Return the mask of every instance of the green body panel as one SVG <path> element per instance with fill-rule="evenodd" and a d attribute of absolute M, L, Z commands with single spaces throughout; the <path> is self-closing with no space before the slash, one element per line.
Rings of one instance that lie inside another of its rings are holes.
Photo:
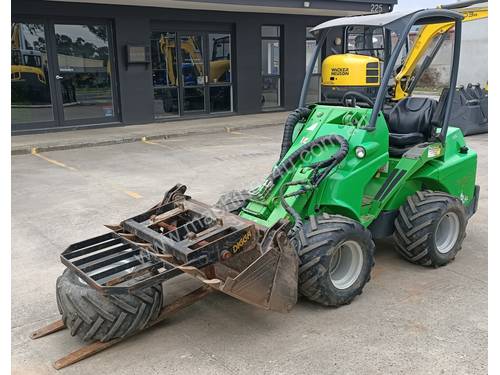
<path fill-rule="evenodd" d="M 432 143 L 416 146 L 402 158 L 389 158 L 389 134 L 387 125 L 381 113 L 378 117 L 375 129 L 371 131 L 365 130 L 372 109 L 317 105 L 313 109 L 306 123 L 297 124 L 294 132 L 293 143 L 285 158 L 303 145 L 321 136 L 332 134 L 342 135 L 349 143 L 349 153 L 340 164 L 334 168 L 315 190 L 285 200 L 304 218 L 323 212 L 343 215 L 359 221 L 366 226 L 373 222 L 381 212 L 398 209 L 408 196 L 413 194 L 418 190 L 427 189 L 443 191 L 460 198 L 466 206 L 472 202 L 475 185 L 477 155 L 473 150 L 465 150 L 465 142 L 461 131 L 456 128 L 449 128 L 444 147 L 441 143 Z M 264 198 L 250 200 L 239 215 L 268 227 L 280 220 L 289 216 L 280 201 L 280 188 L 288 182 L 307 180 L 312 174 L 312 169 L 307 167 L 309 164 L 327 159 L 339 149 L 337 145 L 326 145 L 320 149 L 315 149 L 300 160 L 280 178 Z M 366 157 L 357 158 L 355 151 L 359 145 L 366 150 Z M 300 189 L 300 184 L 286 188 L 286 194 Z"/>

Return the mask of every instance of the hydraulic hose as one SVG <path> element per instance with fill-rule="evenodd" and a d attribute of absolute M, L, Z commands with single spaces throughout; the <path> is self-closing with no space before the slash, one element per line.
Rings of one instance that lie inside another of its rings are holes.
<path fill-rule="evenodd" d="M 335 165 L 336 165 L 345 158 L 349 149 L 349 145 L 346 139 L 339 135 L 326 135 L 317 138 L 314 140 L 304 145 L 292 153 L 275 168 L 271 173 L 270 178 L 273 184 L 280 178 L 290 169 L 292 168 L 297 160 L 306 156 L 314 147 L 334 144 L 340 146 L 339 150 L 333 155 L 330 158 L 313 164 L 309 166 L 316 169 L 320 168 L 324 168 L 332 163 L 336 161 Z"/>
<path fill-rule="evenodd" d="M 296 109 L 296 110 L 289 114 L 285 123 L 282 142 L 280 155 L 279 160 L 281 160 L 288 151 L 291 146 L 294 129 L 298 122 L 306 120 L 311 113 L 311 109 L 304 107 L 300 107 Z"/>
<path fill-rule="evenodd" d="M 318 138 L 311 142 L 301 147 L 295 151 L 278 166 L 272 173 L 270 177 L 273 184 L 289 169 L 293 167 L 295 163 L 299 158 L 303 158 L 316 146 L 331 144 L 335 144 L 340 146 L 338 151 L 327 159 L 323 161 L 317 162 L 307 166 L 315 171 L 310 181 L 292 181 L 284 184 L 280 189 L 280 199 L 283 207 L 294 220 L 294 225 L 287 234 L 291 239 L 303 226 L 303 222 L 299 213 L 290 205 L 286 202 L 286 198 L 300 195 L 315 189 L 332 170 L 335 167 L 346 157 L 349 149 L 349 145 L 346 139 L 339 135 L 327 135 Z M 300 189 L 294 192 L 285 195 L 285 191 L 289 186 L 302 185 Z"/>

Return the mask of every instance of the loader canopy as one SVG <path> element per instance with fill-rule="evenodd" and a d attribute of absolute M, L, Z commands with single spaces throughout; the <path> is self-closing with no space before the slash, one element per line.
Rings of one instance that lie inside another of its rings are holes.
<path fill-rule="evenodd" d="M 325 22 L 313 28 L 310 32 L 317 38 L 317 44 L 307 69 L 300 98 L 299 107 L 305 106 L 306 95 L 315 64 L 326 41 L 329 32 L 334 28 L 343 28 L 355 26 L 364 26 L 381 28 L 385 34 L 385 40 L 390 42 L 394 35 L 397 36 L 397 43 L 391 48 L 385 48 L 385 53 L 383 74 L 371 107 L 373 108 L 369 123 L 366 128 L 367 130 L 374 129 L 376 120 L 386 101 L 390 82 L 394 75 L 394 71 L 400 55 L 406 45 L 410 32 L 414 26 L 424 25 L 447 22 L 451 22 L 455 24 L 453 53 L 448 86 L 441 98 L 439 127 L 441 128 L 438 137 L 442 143 L 446 137 L 454 91 L 448 89 L 456 86 L 459 58 L 460 54 L 461 22 L 463 15 L 457 12 L 446 9 L 427 9 L 411 12 L 395 12 L 382 14 L 339 18 Z M 423 63 L 422 71 L 425 70 L 425 64 L 429 63 L 435 55 L 435 50 L 433 56 L 431 55 L 427 61 Z"/>

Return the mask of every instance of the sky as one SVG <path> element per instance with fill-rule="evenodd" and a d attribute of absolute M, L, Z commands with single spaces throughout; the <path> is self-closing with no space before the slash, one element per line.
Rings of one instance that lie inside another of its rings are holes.
<path fill-rule="evenodd" d="M 403 11 L 415 9 L 434 8 L 438 5 L 448 4 L 451 3 L 456 2 L 456 0 L 417 0 L 419 1 L 413 0 L 398 0 L 398 4 L 395 6 L 394 10 L 399 11 Z"/>

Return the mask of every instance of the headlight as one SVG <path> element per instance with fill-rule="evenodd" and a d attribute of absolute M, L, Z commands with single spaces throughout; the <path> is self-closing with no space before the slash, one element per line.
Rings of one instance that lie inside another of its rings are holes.
<path fill-rule="evenodd" d="M 357 158 L 361 159 L 365 157 L 366 156 L 366 152 L 365 148 L 361 146 L 357 146 L 355 149 L 355 154 Z"/>

